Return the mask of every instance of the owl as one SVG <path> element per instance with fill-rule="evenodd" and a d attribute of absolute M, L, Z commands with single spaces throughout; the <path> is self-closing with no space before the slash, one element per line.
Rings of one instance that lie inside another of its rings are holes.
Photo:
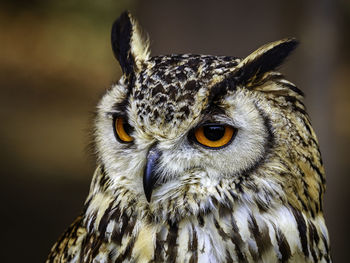
<path fill-rule="evenodd" d="M 119 81 L 108 90 L 98 105 L 95 123 L 94 138 L 96 147 L 97 167 L 92 180 L 90 191 L 81 214 L 61 237 L 53 247 L 46 262 L 254 262 L 331 262 L 329 238 L 323 215 L 323 197 L 325 190 L 325 177 L 319 146 L 303 102 L 303 93 L 280 73 L 275 70 L 297 46 L 297 41 L 291 37 L 262 46 L 243 59 L 230 56 L 217 56 L 186 54 L 180 55 L 150 56 L 148 41 L 144 38 L 138 23 L 128 12 L 124 12 L 114 23 L 111 36 L 113 52 L 121 67 L 123 74 Z"/>

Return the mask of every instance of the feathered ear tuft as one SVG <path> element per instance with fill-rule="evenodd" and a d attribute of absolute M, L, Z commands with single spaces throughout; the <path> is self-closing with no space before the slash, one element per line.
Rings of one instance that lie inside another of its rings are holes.
<path fill-rule="evenodd" d="M 235 78 L 238 83 L 246 83 L 251 79 L 256 77 L 266 72 L 273 70 L 279 66 L 288 56 L 296 47 L 299 43 L 293 38 L 287 38 L 267 44 L 261 47 L 257 50 L 252 53 L 240 62 L 236 69 Z"/>
<path fill-rule="evenodd" d="M 131 15 L 127 10 L 114 22 L 112 29 L 111 36 L 112 47 L 114 54 L 116 58 L 120 64 L 124 74 L 129 75 L 137 71 L 141 68 L 142 63 L 146 61 L 150 57 L 148 40 L 144 40 L 140 29 L 137 22 Z"/>

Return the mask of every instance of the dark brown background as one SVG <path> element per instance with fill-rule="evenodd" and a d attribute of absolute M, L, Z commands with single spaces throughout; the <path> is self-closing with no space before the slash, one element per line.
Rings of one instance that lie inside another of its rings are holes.
<path fill-rule="evenodd" d="M 50 248 L 57 238 L 79 212 L 87 194 L 95 163 L 94 157 L 88 153 L 89 131 L 95 106 L 105 89 L 120 77 L 120 69 L 113 57 L 110 45 L 110 30 L 112 22 L 124 9 L 130 9 L 151 36 L 153 54 L 194 52 L 206 54 L 244 56 L 262 44 L 288 36 L 296 36 L 302 44 L 281 70 L 307 94 L 306 101 L 315 129 L 318 134 L 327 174 L 328 187 L 325 199 L 326 217 L 331 239 L 334 262 L 346 262 L 349 213 L 349 190 L 350 94 L 350 48 L 350 4 L 348 0 L 244 1 L 231 0 L 223 1 L 171 1 L 159 0 L 148 1 L 136 0 L 132 1 L 58 0 L 53 1 L 37 0 L 9 0 L 0 2 L 0 98 L 1 192 L 1 262 L 43 262 Z"/>

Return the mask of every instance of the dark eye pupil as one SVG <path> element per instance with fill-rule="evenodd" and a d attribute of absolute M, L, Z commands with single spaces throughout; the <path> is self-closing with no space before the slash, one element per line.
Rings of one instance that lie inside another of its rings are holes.
<path fill-rule="evenodd" d="M 132 133 L 133 129 L 128 123 L 124 122 L 123 123 L 123 127 L 125 132 L 129 135 Z"/>
<path fill-rule="evenodd" d="M 221 139 L 224 136 L 225 132 L 225 127 L 223 126 L 217 125 L 203 126 L 203 131 L 206 138 L 212 141 L 216 141 Z"/>

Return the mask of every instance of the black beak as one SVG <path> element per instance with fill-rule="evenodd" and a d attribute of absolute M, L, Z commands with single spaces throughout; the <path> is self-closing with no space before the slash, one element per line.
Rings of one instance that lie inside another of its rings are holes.
<path fill-rule="evenodd" d="M 158 162 L 160 156 L 160 152 L 154 147 L 152 147 L 149 151 L 147 155 L 147 163 L 144 170 L 143 181 L 143 185 L 146 198 L 148 202 L 150 202 L 152 194 L 153 189 L 157 181 L 158 177 L 156 170 Z"/>

